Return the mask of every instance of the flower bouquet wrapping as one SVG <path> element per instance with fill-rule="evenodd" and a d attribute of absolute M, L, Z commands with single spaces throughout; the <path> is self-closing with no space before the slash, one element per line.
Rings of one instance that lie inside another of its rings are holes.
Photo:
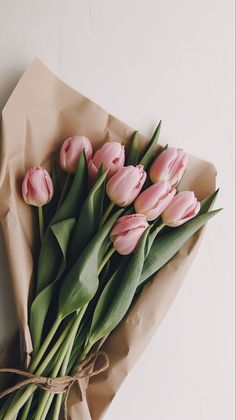
<path fill-rule="evenodd" d="M 142 136 L 57 79 L 39 60 L 35 60 L 19 82 L 3 111 L 1 129 L 1 176 L 0 180 L 1 222 L 10 269 L 20 331 L 21 364 L 11 369 L 11 359 L 1 371 L 12 374 L 8 379 L 1 394 L 0 419 L 57 419 L 61 417 L 76 419 L 100 419 L 126 375 L 141 354 L 172 302 L 194 257 L 202 227 L 218 212 L 211 209 L 216 197 L 214 167 L 209 163 L 189 156 L 183 150 L 157 146 L 161 126 L 160 122 L 149 142 Z"/>

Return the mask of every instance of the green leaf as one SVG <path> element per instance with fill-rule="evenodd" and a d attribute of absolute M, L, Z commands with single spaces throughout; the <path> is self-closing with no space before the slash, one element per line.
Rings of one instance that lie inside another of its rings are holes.
<path fill-rule="evenodd" d="M 142 158 L 139 163 L 144 166 L 144 169 L 148 169 L 151 164 L 153 160 L 157 155 L 157 144 L 160 132 L 161 126 L 161 120 L 155 130 L 153 135 L 144 152 L 144 154 Z"/>
<path fill-rule="evenodd" d="M 121 282 L 122 277 L 123 279 L 125 269 L 128 264 L 128 261 L 126 261 L 126 266 L 123 262 L 121 267 L 117 268 L 113 274 L 112 274 L 100 296 L 99 301 L 98 301 L 93 315 L 91 327 L 91 334 L 98 330 L 99 326 L 105 317 L 107 313 L 117 291 Z"/>
<path fill-rule="evenodd" d="M 52 199 L 48 204 L 43 207 L 44 213 L 44 222 L 45 226 L 49 226 L 48 225 L 52 219 L 56 211 L 57 205 L 60 195 L 60 189 L 61 191 L 60 185 L 60 181 L 57 169 L 56 161 L 56 157 L 54 156 L 52 160 L 51 171 L 51 176 L 53 184 L 53 188 L 54 190 Z"/>
<path fill-rule="evenodd" d="M 52 280 L 50 284 L 42 290 L 36 297 L 33 302 L 31 306 L 30 313 L 30 328 L 32 336 L 34 351 L 38 352 L 37 351 L 40 345 L 43 328 L 46 317 L 53 294 L 54 290 L 55 283 L 57 282 L 64 270 L 66 265 L 66 253 L 70 237 L 71 232 L 75 224 L 76 220 L 73 218 L 57 223 L 51 226 L 50 230 L 55 242 L 57 242 L 58 261 L 61 261 L 57 268 L 57 272 L 55 276 Z"/>
<path fill-rule="evenodd" d="M 151 248 L 154 241 L 156 237 L 163 228 L 165 227 L 162 221 L 161 217 L 158 217 L 151 226 L 150 231 L 150 233 L 147 240 L 146 249 L 146 257 L 150 251 Z"/>
<path fill-rule="evenodd" d="M 221 210 L 216 210 L 198 216 L 177 228 L 174 228 L 168 233 L 156 238 L 148 255 L 145 261 L 142 273 L 140 280 L 139 286 L 141 285 L 161 268 L 173 257 L 192 235 L 198 231 L 203 225 Z"/>
<path fill-rule="evenodd" d="M 212 208 L 214 204 L 216 199 L 219 192 L 219 187 L 217 190 L 203 200 L 201 202 L 201 208 L 199 214 L 203 214 L 207 212 Z"/>
<path fill-rule="evenodd" d="M 116 220 L 120 216 L 122 209 L 109 218 L 109 219 L 103 226 L 74 264 L 64 280 L 60 291 L 59 302 L 59 315 L 64 317 L 85 305 L 93 298 L 98 286 L 98 258 L 100 247 L 107 236 Z"/>
<path fill-rule="evenodd" d="M 105 189 L 105 183 L 107 172 L 102 170 L 102 167 L 99 171 L 98 177 L 95 183 L 91 189 L 89 193 L 87 198 L 84 203 L 74 231 L 72 237 L 71 242 L 69 248 L 69 256 L 68 256 L 70 263 L 73 263 L 85 248 L 98 231 L 103 209 L 103 205 Z"/>
<path fill-rule="evenodd" d="M 37 294 L 39 293 L 53 281 L 58 271 L 58 266 L 60 266 L 62 256 L 61 251 L 55 236 L 49 226 L 45 233 L 40 253 L 37 274 Z M 51 224 L 53 225 L 64 220 L 69 219 L 73 217 L 77 218 L 79 214 L 84 194 L 87 178 L 86 159 L 83 153 L 80 158 L 77 171 L 73 182 L 66 199 L 53 217 Z"/>
<path fill-rule="evenodd" d="M 73 217 L 78 217 L 82 206 L 85 193 L 87 185 L 87 166 L 85 153 L 83 152 L 80 157 L 77 170 L 72 184 L 70 189 L 66 197 L 61 206 L 57 211 L 52 221 L 52 225 L 60 221 Z"/>
<path fill-rule="evenodd" d="M 100 248 L 98 256 L 98 266 L 99 268 L 101 264 L 110 247 L 111 247 L 111 241 L 109 236 L 107 236 L 103 242 Z"/>
<path fill-rule="evenodd" d="M 130 143 L 126 165 L 134 165 L 134 166 L 138 164 L 140 158 L 140 154 L 141 152 L 138 140 L 138 131 L 135 131 L 131 139 Z"/>
<path fill-rule="evenodd" d="M 145 250 L 146 242 L 149 231 L 148 228 L 144 233 L 135 251 L 131 256 L 127 265 L 123 266 L 123 265 L 114 273 L 106 287 L 104 289 L 101 295 L 95 310 L 91 328 L 86 344 L 90 347 L 101 338 L 109 334 L 120 322 L 128 310 L 133 299 L 139 280 L 142 271 L 145 258 Z"/>

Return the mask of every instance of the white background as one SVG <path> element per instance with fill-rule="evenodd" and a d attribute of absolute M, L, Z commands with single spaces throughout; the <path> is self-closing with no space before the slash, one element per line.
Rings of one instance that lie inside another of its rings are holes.
<path fill-rule="evenodd" d="M 223 213 L 210 222 L 199 253 L 176 300 L 148 348 L 122 387 L 106 416 L 107 420 L 233 420 L 234 370 L 233 306 L 234 302 L 234 242 L 233 202 L 234 186 L 233 159 L 234 147 L 234 2 L 230 0 L 56 0 L 0 0 L 0 108 L 2 108 L 19 77 L 35 56 L 39 56 L 59 77 L 144 134 L 149 136 L 159 118 L 163 119 L 161 142 L 183 147 L 190 153 L 213 162 L 218 169 L 218 184 L 222 189 L 216 206 L 224 206 Z M 7 269 L 1 243 L 0 264 L 0 345 L 4 345 L 16 327 L 14 308 L 9 290 Z"/>

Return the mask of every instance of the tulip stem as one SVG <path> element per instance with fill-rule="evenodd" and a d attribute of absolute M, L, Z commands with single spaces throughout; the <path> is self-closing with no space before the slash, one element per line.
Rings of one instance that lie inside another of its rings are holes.
<path fill-rule="evenodd" d="M 27 420 L 27 418 L 29 414 L 31 407 L 32 402 L 34 397 L 34 394 L 32 394 L 31 397 L 30 397 L 25 405 L 21 415 L 21 420 Z"/>
<path fill-rule="evenodd" d="M 54 409 L 52 420 L 58 420 L 59 418 L 63 396 L 62 392 L 61 394 L 56 395 L 56 400 L 55 404 Z M 74 341 L 72 341 L 69 349 L 65 358 L 62 366 L 60 372 L 60 376 L 62 376 L 66 375 L 69 362 L 72 350 L 73 350 L 73 347 Z"/>
<path fill-rule="evenodd" d="M 55 378 L 58 374 L 63 365 L 65 357 L 66 359 L 65 365 L 63 368 L 63 372 L 67 369 L 68 360 L 67 362 L 68 352 L 70 356 L 74 341 L 79 327 L 82 319 L 87 308 L 87 305 L 78 310 L 77 315 L 65 340 L 61 348 L 59 357 L 55 364 L 51 373 L 49 377 Z M 44 420 L 46 417 L 52 401 L 53 400 L 52 396 L 49 391 L 45 391 L 38 405 L 37 410 L 34 416 L 34 420 Z"/>
<path fill-rule="evenodd" d="M 41 376 L 48 365 L 55 355 L 57 351 L 64 348 L 64 345 L 70 337 L 71 332 L 74 328 L 78 321 L 78 316 L 81 314 L 79 313 L 76 318 L 72 319 L 65 329 L 63 331 L 54 345 L 44 360 L 35 372 L 33 368 L 32 370 L 32 365 L 30 366 L 29 371 L 33 372 L 37 375 Z M 7 412 L 3 420 L 13 420 L 17 415 L 19 411 L 28 400 L 35 391 L 37 389 L 37 385 L 31 384 L 26 389 L 19 397 L 16 402 L 9 407 Z M 39 359 L 36 364 L 38 366 Z M 56 365 L 59 363 L 57 359 Z M 54 325 L 58 322 L 57 320 Z"/>
<path fill-rule="evenodd" d="M 57 317 L 48 334 L 40 349 L 36 355 L 30 366 L 30 371 L 33 372 L 38 366 L 38 365 L 52 340 L 60 325 L 62 320 L 60 317 Z"/>
<path fill-rule="evenodd" d="M 42 242 L 44 234 L 44 222 L 43 207 L 38 207 L 38 218 L 39 228 L 40 238 L 41 242 Z"/>
<path fill-rule="evenodd" d="M 115 249 L 113 246 L 107 253 L 103 259 L 98 269 L 98 274 L 100 274 L 104 267 L 115 251 Z"/>
<path fill-rule="evenodd" d="M 62 191 L 57 205 L 57 210 L 60 207 L 63 202 L 65 197 L 67 193 L 68 185 L 71 178 L 71 174 L 68 173 L 66 177 Z"/>
<path fill-rule="evenodd" d="M 104 213 L 101 219 L 100 226 L 101 227 L 106 221 L 112 210 L 114 206 L 114 203 L 112 202 L 111 201 Z"/>

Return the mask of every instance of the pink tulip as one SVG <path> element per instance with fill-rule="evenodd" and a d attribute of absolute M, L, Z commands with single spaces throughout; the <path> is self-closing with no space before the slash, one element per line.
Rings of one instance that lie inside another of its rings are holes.
<path fill-rule="evenodd" d="M 193 191 L 184 191 L 179 193 L 174 197 L 169 205 L 166 209 L 162 214 L 162 219 L 164 224 L 171 227 L 176 227 L 181 225 L 191 219 L 195 217 L 198 213 L 200 209 L 200 205 Z"/>
<path fill-rule="evenodd" d="M 152 181 L 154 183 L 161 181 L 169 181 L 172 187 L 179 183 L 185 171 L 187 165 L 188 159 L 188 155 L 181 149 L 172 148 L 168 148 L 159 155 L 151 166 L 149 174 Z"/>
<path fill-rule="evenodd" d="M 113 246 L 119 254 L 123 255 L 127 255 L 133 252 L 137 245 L 140 238 L 149 225 L 148 224 L 145 216 L 140 214 L 131 214 L 133 215 L 128 215 L 120 217 L 115 224 L 111 232 L 110 237 L 113 243 Z"/>
<path fill-rule="evenodd" d="M 141 193 L 136 199 L 134 205 L 135 211 L 145 215 L 148 221 L 151 221 L 157 218 L 166 208 L 171 202 L 176 192 L 175 188 L 172 190 L 169 181 L 165 181 L 163 182 L 159 182 L 153 185 Z"/>
<path fill-rule="evenodd" d="M 39 166 L 35 166 L 27 170 L 22 185 L 22 193 L 24 200 L 26 203 L 34 206 L 41 207 L 46 204 L 50 201 L 53 195 L 53 184 L 51 178 L 46 169 Z"/>
<path fill-rule="evenodd" d="M 144 170 L 142 165 L 134 166 L 129 166 L 121 168 L 116 174 L 111 177 L 107 184 L 106 189 L 107 194 L 112 202 L 120 207 L 125 207 L 132 203 L 136 198 L 140 192 L 146 179 L 146 173 Z"/>
<path fill-rule="evenodd" d="M 89 139 L 87 137 L 78 135 L 66 139 L 63 143 L 61 147 L 60 154 L 60 165 L 62 169 L 68 173 L 72 174 L 76 173 L 78 162 L 83 151 L 84 150 L 86 158 L 88 162 L 91 158 L 93 153 L 92 146 Z"/>
<path fill-rule="evenodd" d="M 90 182 L 92 184 L 95 180 L 99 169 L 102 165 L 104 170 L 108 169 L 108 175 L 107 173 L 108 178 L 115 174 L 120 168 L 124 166 L 125 156 L 125 151 L 124 146 L 117 142 L 108 142 L 103 145 L 100 149 L 96 151 L 93 158 L 89 162 L 88 167 Z"/>

